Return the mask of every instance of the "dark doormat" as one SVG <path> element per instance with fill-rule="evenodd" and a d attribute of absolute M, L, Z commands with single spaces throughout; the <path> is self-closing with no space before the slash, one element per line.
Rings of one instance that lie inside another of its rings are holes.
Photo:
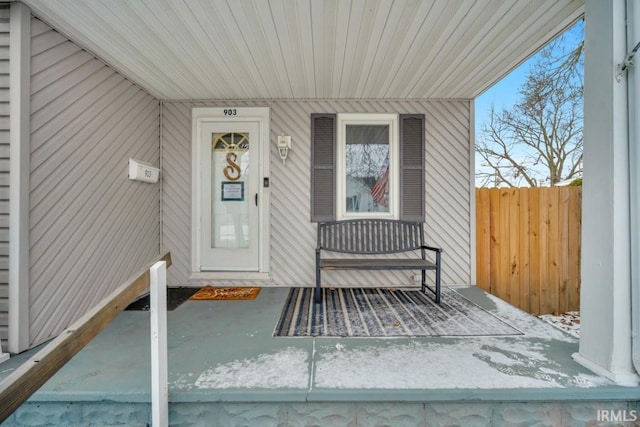
<path fill-rule="evenodd" d="M 172 312 L 199 290 L 199 288 L 181 287 L 175 288 L 167 288 L 167 310 Z M 130 304 L 125 310 L 130 311 L 150 311 L 150 296 L 147 294 Z"/>

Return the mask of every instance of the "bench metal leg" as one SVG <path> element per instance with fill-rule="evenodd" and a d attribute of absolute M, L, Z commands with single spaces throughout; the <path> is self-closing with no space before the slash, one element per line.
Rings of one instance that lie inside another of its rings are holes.
<path fill-rule="evenodd" d="M 439 251 L 436 255 L 436 297 L 435 302 L 440 305 L 441 291 L 441 265 L 440 263 L 441 259 L 441 255 Z"/>
<path fill-rule="evenodd" d="M 427 290 L 431 291 L 434 295 L 434 299 L 435 303 L 440 304 L 441 298 L 441 256 L 440 252 L 436 252 L 436 263 L 435 276 L 436 274 L 435 283 L 435 289 L 434 289 L 426 284 L 426 270 L 422 270 L 422 292 L 426 294 Z"/>
<path fill-rule="evenodd" d="M 319 261 L 317 258 L 316 265 L 316 283 L 314 295 L 314 303 L 319 304 L 322 302 L 321 281 L 321 274 L 319 266 Z"/>
<path fill-rule="evenodd" d="M 317 284 L 314 293 L 314 303 L 317 304 L 321 304 L 322 302 L 322 294 L 321 287 L 318 285 Z"/>

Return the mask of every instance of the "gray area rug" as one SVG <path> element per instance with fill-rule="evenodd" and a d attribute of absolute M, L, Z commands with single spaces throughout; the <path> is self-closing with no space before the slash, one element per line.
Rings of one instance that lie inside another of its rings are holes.
<path fill-rule="evenodd" d="M 437 305 L 428 296 L 417 290 L 371 289 L 353 288 L 323 289 L 323 301 L 322 305 L 313 303 L 313 288 L 292 288 L 285 303 L 279 320 L 274 330 L 273 336 L 374 337 L 480 336 L 522 335 L 521 332 L 467 299 L 453 289 L 443 288 L 441 305 Z"/>

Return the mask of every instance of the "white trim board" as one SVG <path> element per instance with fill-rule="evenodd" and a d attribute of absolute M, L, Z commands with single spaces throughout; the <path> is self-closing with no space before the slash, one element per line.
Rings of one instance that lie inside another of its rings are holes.
<path fill-rule="evenodd" d="M 8 350 L 12 353 L 18 353 L 29 348 L 29 291 L 30 285 L 29 262 L 30 174 L 30 107 L 31 19 L 30 9 L 20 2 L 12 2 L 10 12 L 10 106 L 10 155 L 9 260 L 9 331 Z"/>

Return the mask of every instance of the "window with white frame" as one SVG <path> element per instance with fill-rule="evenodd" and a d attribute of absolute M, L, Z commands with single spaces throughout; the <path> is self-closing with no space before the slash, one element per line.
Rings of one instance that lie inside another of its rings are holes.
<path fill-rule="evenodd" d="M 361 218 L 382 218 L 424 222 L 425 209 L 425 114 L 360 114 L 312 113 L 311 118 L 311 178 L 310 187 L 311 193 L 310 218 L 312 222 L 334 221 L 338 219 Z"/>
<path fill-rule="evenodd" d="M 397 115 L 393 114 L 338 114 L 336 171 L 337 179 L 336 198 L 338 219 L 345 219 L 353 217 L 398 218 L 398 173 L 397 160 L 398 156 Z"/>

